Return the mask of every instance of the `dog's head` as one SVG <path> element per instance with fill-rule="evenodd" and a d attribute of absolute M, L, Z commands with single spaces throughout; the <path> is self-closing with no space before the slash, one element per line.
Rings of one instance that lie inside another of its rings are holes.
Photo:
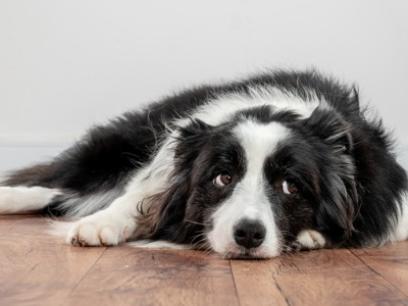
<path fill-rule="evenodd" d="M 268 106 L 240 112 L 228 122 L 217 126 L 210 126 L 201 121 L 194 121 L 180 130 L 175 155 L 175 172 L 156 226 L 155 237 L 180 242 L 189 242 L 209 249 L 228 257 L 257 257 L 266 258 L 276 256 L 295 241 L 301 230 L 312 229 L 319 231 L 330 241 L 332 237 L 337 237 L 335 243 L 351 234 L 356 197 L 353 160 L 351 156 L 352 142 L 349 126 L 334 112 L 318 109 L 308 118 L 304 119 L 291 112 L 273 112 Z"/>

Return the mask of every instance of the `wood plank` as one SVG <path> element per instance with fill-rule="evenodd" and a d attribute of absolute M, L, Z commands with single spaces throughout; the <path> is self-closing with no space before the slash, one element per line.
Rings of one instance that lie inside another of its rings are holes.
<path fill-rule="evenodd" d="M 296 272 L 311 273 L 315 271 L 338 269 L 348 269 L 364 267 L 364 264 L 353 254 L 348 250 L 342 250 L 325 249 L 321 250 L 310 251 L 293 254 L 284 255 L 275 259 L 276 263 L 270 266 L 275 275 L 291 272 Z"/>
<path fill-rule="evenodd" d="M 16 217 L 1 217 L 0 222 L 0 284 L 0 305 L 57 305 L 65 298 L 101 255 L 105 248 L 80 249 L 64 245 L 61 240 L 44 234 L 47 229 L 47 222 L 41 218 L 29 216 L 20 216 Z"/>
<path fill-rule="evenodd" d="M 360 250 L 352 250 L 365 264 L 401 291 L 408 297 L 408 243 L 401 243 L 391 244 L 381 248 L 377 248 Z"/>
<path fill-rule="evenodd" d="M 280 257 L 271 260 L 253 261 L 236 260 L 228 261 L 213 255 L 192 251 L 164 251 L 136 249 L 125 246 L 112 248 L 74 248 L 63 244 L 61 239 L 50 237 L 44 234 L 47 228 L 47 220 L 30 216 L 0 216 L 0 305 L 110 305 L 114 304 L 131 305 L 285 305 L 408 305 L 407 290 L 408 242 L 391 245 L 376 249 L 342 250 L 321 250 Z"/>
<path fill-rule="evenodd" d="M 312 273 L 288 273 L 276 276 L 277 283 L 287 298 L 289 305 L 342 305 L 408 305 L 408 299 L 387 282 L 378 276 L 367 270 L 355 271 L 350 270 L 336 271 L 323 270 Z"/>
<path fill-rule="evenodd" d="M 280 287 L 276 285 L 274 269 L 279 269 L 275 266 L 279 265 L 279 259 L 273 259 L 271 260 L 262 260 L 258 261 L 240 260 L 231 261 L 231 266 L 241 306 L 251 305 L 264 306 L 262 305 L 285 306 L 289 305 L 284 294 L 281 291 Z"/>
<path fill-rule="evenodd" d="M 291 305 L 291 300 L 287 294 L 276 280 L 277 276 L 289 273 L 296 278 L 296 274 L 305 274 L 314 273 L 318 270 L 327 269 L 364 266 L 354 255 L 347 251 L 331 250 L 320 250 L 322 251 L 302 252 L 297 254 L 285 255 L 271 260 L 255 261 L 232 261 L 231 264 L 241 305 Z"/>
<path fill-rule="evenodd" d="M 236 293 L 229 263 L 225 260 L 199 252 L 191 251 L 167 251 L 134 249 L 129 247 L 109 248 L 98 262 L 82 281 L 69 298 L 66 305 L 77 305 L 86 301 L 91 304 L 106 305 L 113 305 L 117 304 L 126 305 L 209 305 L 238 305 L 239 303 Z"/>
<path fill-rule="evenodd" d="M 281 259 L 283 268 L 278 269 L 272 267 L 276 273 L 275 278 L 277 284 L 286 298 L 289 305 L 392 305 L 408 305 L 408 298 L 391 284 L 371 270 L 348 250 L 320 250 L 318 251 L 306 252 L 297 256 Z M 322 257 L 328 257 L 323 261 L 321 261 Z"/>

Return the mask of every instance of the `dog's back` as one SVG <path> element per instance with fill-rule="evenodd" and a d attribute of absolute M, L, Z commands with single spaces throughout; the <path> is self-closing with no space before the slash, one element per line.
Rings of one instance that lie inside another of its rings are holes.
<path fill-rule="evenodd" d="M 90 214 L 107 206 L 116 198 L 122 194 L 127 183 L 133 174 L 152 158 L 177 120 L 188 119 L 192 113 L 214 101 L 219 104 L 219 109 L 223 109 L 224 100 L 219 97 L 240 96 L 246 98 L 250 96 L 279 95 L 289 95 L 311 103 L 313 99 L 325 99 L 333 107 L 346 116 L 354 116 L 359 114 L 359 104 L 356 90 L 352 91 L 330 79 L 325 78 L 313 71 L 305 72 L 293 72 L 282 71 L 258 75 L 241 81 L 212 86 L 201 86 L 161 100 L 140 111 L 128 112 L 106 125 L 94 127 L 78 142 L 48 163 L 40 164 L 11 173 L 3 182 L 3 186 L 43 187 L 49 189 L 50 194 L 59 194 L 42 208 L 45 213 L 57 216 L 65 215 L 78 217 Z M 344 96 L 353 93 L 354 97 Z"/>

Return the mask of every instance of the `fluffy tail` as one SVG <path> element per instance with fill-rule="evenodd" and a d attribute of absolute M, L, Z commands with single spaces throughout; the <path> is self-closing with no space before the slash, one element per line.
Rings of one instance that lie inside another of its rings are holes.
<path fill-rule="evenodd" d="M 0 214 L 5 214 L 26 213 L 39 211 L 45 208 L 56 197 L 61 194 L 61 191 L 50 184 L 46 182 L 46 178 L 51 176 L 53 172 L 53 168 L 52 164 L 42 164 L 16 171 L 6 176 L 6 177 L 0 184 Z"/>
<path fill-rule="evenodd" d="M 39 164 L 34 166 L 21 169 L 10 173 L 6 175 L 5 179 L 0 183 L 0 186 L 40 186 L 50 188 L 57 187 L 53 185 L 53 179 L 55 172 L 55 167 L 53 163 L 48 163 L 46 164 Z"/>
<path fill-rule="evenodd" d="M 36 212 L 41 210 L 45 208 L 51 203 L 54 198 L 62 193 L 57 189 L 46 188 L 37 186 L 33 187 L 20 186 L 16 187 L 6 186 L 0 186 L 0 214 L 6 214 L 25 213 Z"/>
<path fill-rule="evenodd" d="M 60 184 L 58 176 L 64 174 L 57 172 L 53 163 L 38 165 L 11 173 L 4 181 L 0 183 L 0 214 L 9 214 L 39 212 L 49 215 L 56 216 L 63 216 L 71 218 L 77 218 L 89 215 L 110 205 L 122 192 L 122 188 L 117 187 L 112 189 L 102 190 L 96 190 L 86 193 L 70 189 Z"/>

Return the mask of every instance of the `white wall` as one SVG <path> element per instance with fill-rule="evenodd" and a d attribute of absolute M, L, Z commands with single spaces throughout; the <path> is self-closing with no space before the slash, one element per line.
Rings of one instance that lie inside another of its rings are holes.
<path fill-rule="evenodd" d="M 387 126 L 393 128 L 401 143 L 407 143 L 405 133 L 408 129 L 407 111 L 408 95 L 408 0 L 352 0 L 332 1 L 328 0 L 298 1 L 209 0 L 205 1 L 179 0 L 148 1 L 80 0 L 61 1 L 49 0 L 0 0 L 0 148 L 15 148 L 61 147 L 68 144 L 81 135 L 90 124 L 103 121 L 126 110 L 136 109 L 141 105 L 173 91 L 200 82 L 231 78 L 266 67 L 301 68 L 315 66 L 344 80 L 359 83 L 364 101 L 369 101 L 384 119 Z M 25 163 L 40 157 L 40 153 L 27 154 L 14 159 L 14 164 Z M 3 169 L 11 164 L 3 161 Z"/>

